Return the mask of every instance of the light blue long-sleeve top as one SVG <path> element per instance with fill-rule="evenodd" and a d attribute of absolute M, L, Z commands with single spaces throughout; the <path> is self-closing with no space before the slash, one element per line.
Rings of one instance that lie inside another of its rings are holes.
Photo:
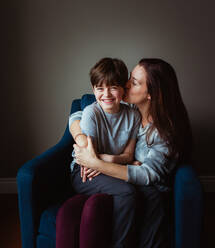
<path fill-rule="evenodd" d="M 152 184 L 157 186 L 159 190 L 164 191 L 169 190 L 168 181 L 167 183 L 168 177 L 176 165 L 176 161 L 171 161 L 166 158 L 165 155 L 168 154 L 168 148 L 165 142 L 161 138 L 156 128 L 153 132 L 150 137 L 149 144 L 153 141 L 152 145 L 147 145 L 146 137 L 147 131 L 151 124 L 149 124 L 144 127 L 140 126 L 137 138 L 137 141 L 135 149 L 135 160 L 141 161 L 141 166 L 127 165 L 128 178 L 128 182 L 138 185 L 152 185 Z M 82 111 L 78 111 L 69 116 L 69 125 L 76 120 L 81 120 Z"/>

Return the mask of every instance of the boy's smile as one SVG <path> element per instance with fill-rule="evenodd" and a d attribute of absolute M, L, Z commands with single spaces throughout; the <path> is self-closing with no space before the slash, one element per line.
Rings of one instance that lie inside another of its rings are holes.
<path fill-rule="evenodd" d="M 95 86 L 93 89 L 93 91 L 95 95 L 97 101 L 104 111 L 108 113 L 117 113 L 119 110 L 120 106 L 120 102 L 124 93 L 124 91 L 122 87 L 116 85 L 112 85 L 108 86 L 104 83 L 100 86 Z"/>

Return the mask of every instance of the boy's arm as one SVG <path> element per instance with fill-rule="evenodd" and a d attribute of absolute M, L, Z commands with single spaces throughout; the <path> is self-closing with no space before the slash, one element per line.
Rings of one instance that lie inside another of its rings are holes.
<path fill-rule="evenodd" d="M 130 139 L 123 152 L 119 155 L 100 154 L 98 155 L 100 159 L 102 159 L 104 161 L 114 163 L 123 164 L 132 163 L 134 159 L 134 153 L 136 142 L 136 140 L 134 139 Z"/>

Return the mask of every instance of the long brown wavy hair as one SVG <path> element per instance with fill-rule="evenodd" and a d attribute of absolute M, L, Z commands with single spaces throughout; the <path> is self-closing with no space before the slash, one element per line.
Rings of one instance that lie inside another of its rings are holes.
<path fill-rule="evenodd" d="M 147 76 L 146 81 L 149 93 L 151 97 L 151 102 L 149 108 L 149 116 L 151 116 L 153 120 L 152 124 L 148 130 L 147 135 L 147 143 L 149 142 L 149 138 L 152 132 L 156 128 L 160 136 L 167 144 L 169 151 L 168 158 L 176 159 L 180 162 L 189 162 L 191 157 L 192 145 L 192 135 L 190 123 L 187 111 L 183 102 L 179 89 L 177 77 L 175 72 L 173 68 L 170 64 L 166 62 L 161 59 L 153 58 L 148 58 L 139 60 L 139 65 L 145 69 Z"/>

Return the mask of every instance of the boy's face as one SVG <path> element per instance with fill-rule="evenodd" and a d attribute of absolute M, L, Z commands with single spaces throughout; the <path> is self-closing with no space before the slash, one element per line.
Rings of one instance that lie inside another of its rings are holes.
<path fill-rule="evenodd" d="M 119 110 L 120 106 L 120 102 L 122 99 L 124 93 L 124 89 L 122 87 L 113 85 L 109 86 L 105 86 L 107 85 L 104 83 L 100 86 L 95 86 L 93 87 L 93 91 L 95 95 L 97 101 L 104 111 L 108 113 L 117 113 Z"/>

